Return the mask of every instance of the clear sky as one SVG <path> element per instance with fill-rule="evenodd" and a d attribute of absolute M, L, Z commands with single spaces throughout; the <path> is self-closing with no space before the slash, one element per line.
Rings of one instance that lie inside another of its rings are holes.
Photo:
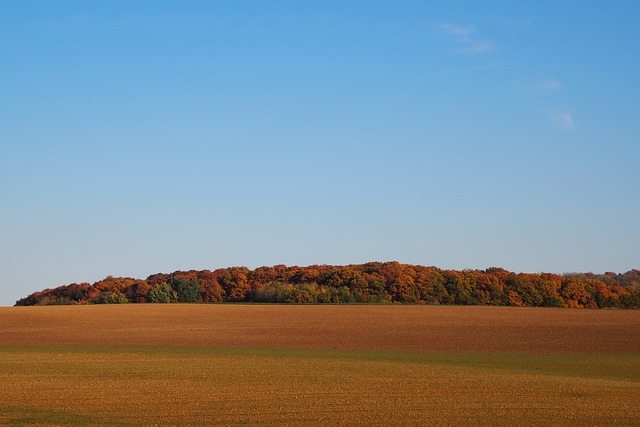
<path fill-rule="evenodd" d="M 75 282 L 94 282 L 108 275 L 144 278 L 153 273 L 234 266 L 344 264 L 391 260 L 454 269 L 500 267 L 519 272 L 624 271 L 640 266 L 640 1 L 457 1 L 439 2 L 417 1 L 16 1 L 0 0 L 0 305 L 10 305 L 33 291 Z"/>

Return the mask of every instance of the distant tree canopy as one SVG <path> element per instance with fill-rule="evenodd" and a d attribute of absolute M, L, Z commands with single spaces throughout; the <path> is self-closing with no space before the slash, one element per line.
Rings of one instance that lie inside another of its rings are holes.
<path fill-rule="evenodd" d="M 443 270 L 436 267 L 403 264 L 396 262 L 372 262 L 367 264 L 340 266 L 316 265 L 304 267 L 278 265 L 251 270 L 245 267 L 224 268 L 213 271 L 177 271 L 170 274 L 158 273 L 143 279 L 109 277 L 94 283 L 75 283 L 34 293 L 16 302 L 17 306 L 71 304 L 242 302 L 285 303 L 387 303 L 526 306 L 535 307 L 610 308 L 640 309 L 640 270 L 632 270 L 622 274 L 575 273 L 560 275 L 548 273 L 515 273 L 495 267 L 484 270 Z"/>

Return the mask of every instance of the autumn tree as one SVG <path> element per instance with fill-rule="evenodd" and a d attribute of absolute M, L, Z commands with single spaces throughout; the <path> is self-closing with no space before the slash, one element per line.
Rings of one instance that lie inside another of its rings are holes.
<path fill-rule="evenodd" d="M 476 304 L 590 308 L 640 308 L 640 269 L 621 274 L 574 273 L 562 275 L 547 273 L 513 273 L 495 266 L 485 270 L 441 270 L 435 267 L 401 264 L 394 261 L 341 266 L 319 265 L 304 267 L 279 265 L 251 270 L 245 267 L 234 267 L 199 271 L 193 270 L 154 274 L 142 280 L 126 277 L 109 276 L 94 283 L 73 283 L 39 291 L 17 301 L 15 305 L 40 305 L 102 303 L 131 302 L 222 302 L 257 301 L 307 303 L 386 303 L 390 302 L 420 304 Z"/>
<path fill-rule="evenodd" d="M 196 277 L 201 289 L 201 298 L 203 302 L 223 302 L 225 297 L 225 292 L 224 290 L 218 281 L 218 276 L 213 272 L 209 270 L 198 271 Z"/>
<path fill-rule="evenodd" d="M 220 269 L 215 271 L 218 283 L 221 285 L 225 293 L 225 301 L 234 302 L 244 301 L 251 291 L 251 287 L 248 282 L 248 274 L 250 270 L 245 267 L 233 267 L 225 269 Z"/>
<path fill-rule="evenodd" d="M 560 288 L 560 293 L 566 305 L 571 308 L 596 308 L 597 306 L 593 297 L 585 287 L 585 281 L 571 277 L 563 280 L 561 290 Z"/>
<path fill-rule="evenodd" d="M 429 304 L 448 304 L 453 303 L 453 299 L 449 294 L 444 284 L 445 283 L 445 279 L 440 269 L 433 267 L 421 267 L 416 269 L 416 277 L 414 281 L 415 285 L 420 296 L 420 300 Z"/>
<path fill-rule="evenodd" d="M 403 303 L 416 303 L 420 301 L 420 296 L 414 280 L 412 276 L 402 272 L 401 274 L 393 278 L 391 282 L 387 286 L 387 290 L 391 297 L 392 301 Z"/>

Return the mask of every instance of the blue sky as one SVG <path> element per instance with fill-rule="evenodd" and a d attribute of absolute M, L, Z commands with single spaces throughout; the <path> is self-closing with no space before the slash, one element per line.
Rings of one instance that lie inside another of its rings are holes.
<path fill-rule="evenodd" d="M 476 2 L 252 1 L 0 1 L 0 241 L 0 305 L 9 305 L 33 291 L 75 282 L 94 282 L 108 275 L 141 277 L 181 269 L 212 269 L 231 266 L 342 264 L 392 260 L 454 269 L 500 267 L 522 272 L 623 271 L 640 267 L 640 119 L 640 28 L 640 1 Z"/>

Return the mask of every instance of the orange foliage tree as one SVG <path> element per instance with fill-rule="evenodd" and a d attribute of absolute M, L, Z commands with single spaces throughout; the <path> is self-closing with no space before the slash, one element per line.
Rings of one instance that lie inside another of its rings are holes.
<path fill-rule="evenodd" d="M 438 268 L 398 263 L 394 261 L 342 266 L 316 265 L 305 267 L 279 265 L 251 270 L 245 267 L 234 267 L 200 271 L 192 270 L 153 274 L 143 280 L 126 277 L 108 277 L 94 283 L 74 283 L 33 293 L 18 301 L 16 305 L 78 304 L 124 302 L 138 303 L 151 302 L 240 302 L 247 301 L 313 303 L 372 303 L 449 304 L 473 304 L 586 308 L 640 308 L 640 270 L 632 270 L 623 274 L 607 273 L 600 275 L 589 273 L 577 273 L 562 275 L 547 273 L 534 274 L 516 273 L 495 267 L 484 270 L 442 270 Z"/>

